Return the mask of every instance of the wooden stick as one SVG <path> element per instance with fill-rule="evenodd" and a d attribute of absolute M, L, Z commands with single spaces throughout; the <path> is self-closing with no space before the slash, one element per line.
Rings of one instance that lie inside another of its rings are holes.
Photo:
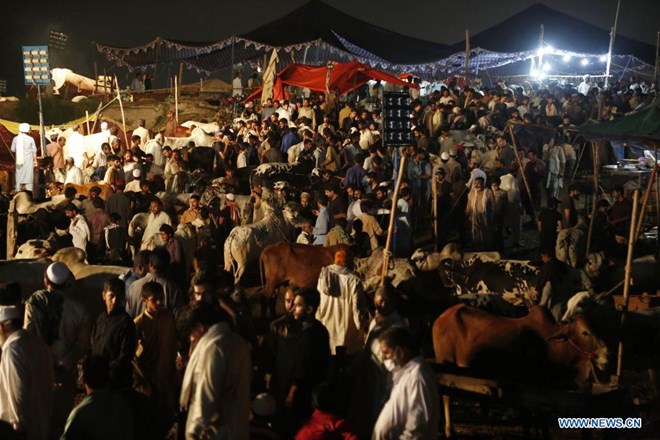
<path fill-rule="evenodd" d="M 432 176 L 432 189 L 433 205 L 432 209 L 433 217 L 433 224 L 434 228 L 433 232 L 434 242 L 434 249 L 437 253 L 439 247 L 438 242 L 438 223 L 437 200 L 437 187 L 435 179 L 435 176 Z"/>
<path fill-rule="evenodd" d="M 126 149 L 130 149 L 130 144 L 128 140 L 126 128 L 125 117 L 120 91 L 117 78 L 115 74 L 114 81 L 116 89 L 117 97 L 117 98 L 119 102 L 122 119 L 122 123 L 125 141 L 126 143 Z"/>
<path fill-rule="evenodd" d="M 92 127 L 92 131 L 94 131 L 96 127 L 99 117 L 100 112 L 103 104 L 101 103 L 103 102 L 99 102 L 99 104 L 95 113 L 94 118 L 94 122 Z"/>
<path fill-rule="evenodd" d="M 381 278 L 381 286 L 385 284 L 385 280 L 388 270 L 391 244 L 394 226 L 394 221 L 395 221 L 398 196 L 405 169 L 406 156 L 402 155 L 400 163 L 398 175 L 392 200 L 392 207 L 391 207 L 389 223 L 387 234 L 386 245 L 383 254 L 384 258 Z"/>
<path fill-rule="evenodd" d="M 648 182 L 647 187 L 644 193 L 642 201 L 642 206 L 639 215 L 635 230 L 636 232 L 635 237 L 638 237 L 640 235 L 643 224 L 643 221 L 645 217 L 645 212 L 652 187 L 654 181 L 657 173 L 657 166 L 654 166 L 653 170 Z"/>
<path fill-rule="evenodd" d="M 94 63 L 94 67 L 95 83 L 94 88 L 93 95 L 96 95 L 98 92 L 98 70 L 96 60 Z"/>
<path fill-rule="evenodd" d="M 530 188 L 527 180 L 525 175 L 525 171 L 522 162 L 518 153 L 518 149 L 516 143 L 511 123 L 508 126 L 511 137 L 511 139 L 516 157 L 517 160 L 520 165 L 521 169 L 521 174 L 523 182 L 527 191 L 530 202 L 530 206 L 532 210 L 532 221 L 535 222 L 536 215 L 534 205 Z"/>
<path fill-rule="evenodd" d="M 7 260 L 13 259 L 16 251 L 17 227 L 18 222 L 17 213 L 15 205 L 15 198 L 11 199 L 8 212 L 7 223 L 7 243 L 6 256 Z"/>
<path fill-rule="evenodd" d="M 175 118 L 178 122 L 179 117 L 178 110 L 178 79 L 176 75 L 175 74 L 174 81 L 174 85 L 175 105 Z"/>
<path fill-rule="evenodd" d="M 87 131 L 87 135 L 90 135 L 91 133 L 90 128 L 89 113 L 86 109 L 85 113 L 86 115 L 86 123 Z"/>
<path fill-rule="evenodd" d="M 596 146 L 594 142 L 590 142 L 592 149 L 592 156 L 594 179 L 594 197 L 592 201 L 592 208 L 587 240 L 586 255 L 589 255 L 591 247 L 592 237 L 593 228 L 595 219 L 595 214 L 597 207 L 597 200 L 599 185 L 598 181 L 599 159 L 599 151 Z"/>
<path fill-rule="evenodd" d="M 627 257 L 626 261 L 624 283 L 622 310 L 620 326 L 620 334 L 622 334 L 625 326 L 626 317 L 628 309 L 629 293 L 632 273 L 631 269 L 634 245 L 635 241 L 635 230 L 634 226 L 636 222 L 636 217 L 638 212 L 639 196 L 639 190 L 634 190 L 633 204 L 631 224 L 629 236 Z M 618 346 L 616 377 L 620 384 L 622 377 L 623 348 L 624 349 L 622 340 L 620 336 Z"/>

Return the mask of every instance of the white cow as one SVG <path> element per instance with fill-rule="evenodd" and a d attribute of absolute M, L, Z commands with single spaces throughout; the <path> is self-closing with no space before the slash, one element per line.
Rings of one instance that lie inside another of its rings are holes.
<path fill-rule="evenodd" d="M 98 94 L 112 93 L 111 86 L 106 85 L 108 78 L 99 77 L 99 81 L 98 83 L 93 79 L 74 73 L 71 69 L 63 68 L 53 68 L 51 71 L 51 77 L 54 84 L 53 87 L 53 91 L 54 95 L 60 95 L 60 89 L 67 83 L 77 87 L 78 93 L 89 94 L 97 93 Z"/>
<path fill-rule="evenodd" d="M 31 239 L 21 245 L 18 249 L 14 257 L 16 259 L 37 259 L 50 257 L 53 253 L 53 248 L 50 241 L 41 239 Z"/>
<path fill-rule="evenodd" d="M 390 258 L 387 275 L 391 280 L 391 284 L 395 287 L 412 294 L 423 295 L 423 287 L 420 280 L 416 277 L 417 268 L 407 259 L 403 258 Z M 355 258 L 355 271 L 362 279 L 367 292 L 374 292 L 380 284 L 384 259 L 383 256 L 383 248 L 376 248 L 368 258 Z"/>
<path fill-rule="evenodd" d="M 103 131 L 83 136 L 83 142 L 87 154 L 91 157 L 97 150 L 101 144 L 109 141 L 110 134 L 108 130 L 103 130 Z M 49 140 L 53 135 L 62 136 L 68 140 L 73 133 L 71 126 L 65 130 L 56 127 L 52 127 L 51 129 L 46 131 L 46 136 Z M 65 157 L 68 157 L 68 147 L 66 143 L 63 148 L 63 153 Z"/>
<path fill-rule="evenodd" d="M 220 130 L 219 124 L 216 122 L 206 123 L 194 121 L 187 121 L 180 124 L 180 125 L 190 129 L 190 128 L 194 126 L 198 128 L 201 128 L 204 132 L 214 134 Z"/>
<path fill-rule="evenodd" d="M 455 253 L 449 254 L 446 252 L 433 252 L 425 251 L 421 249 L 418 249 L 411 255 L 410 259 L 416 266 L 419 271 L 433 271 L 438 269 L 444 260 L 450 259 L 457 263 L 464 261 L 473 260 L 476 256 L 482 261 L 496 261 L 501 260 L 501 254 L 498 252 L 463 252 L 459 251 Z"/>
<path fill-rule="evenodd" d="M 171 147 L 173 149 L 180 149 L 186 147 L 190 141 L 194 142 L 195 146 L 212 146 L 213 142 L 213 135 L 206 133 L 202 128 L 196 127 L 191 132 L 190 136 L 184 137 L 166 137 L 164 144 Z"/>
<path fill-rule="evenodd" d="M 275 209 L 269 204 L 264 218 L 255 223 L 247 225 L 234 227 L 230 233 L 224 244 L 224 252 L 225 270 L 234 274 L 235 284 L 238 284 L 249 263 L 258 261 L 262 251 L 267 246 L 276 242 L 293 240 L 296 227 L 301 225 L 297 209 L 290 204 L 285 206 L 281 211 Z"/>

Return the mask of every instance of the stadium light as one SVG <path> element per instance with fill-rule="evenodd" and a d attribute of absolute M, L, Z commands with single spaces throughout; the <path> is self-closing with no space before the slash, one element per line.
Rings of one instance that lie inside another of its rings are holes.
<path fill-rule="evenodd" d="M 606 62 L 608 57 L 606 56 L 608 55 L 602 55 L 599 57 L 599 61 L 602 62 Z"/>
<path fill-rule="evenodd" d="M 551 67 L 549 63 L 545 63 L 543 66 L 543 71 L 547 72 L 548 71 L 552 68 Z"/>
<path fill-rule="evenodd" d="M 563 59 L 564 62 L 569 62 L 571 59 L 572 58 L 570 54 L 565 54 L 562 59 Z"/>
<path fill-rule="evenodd" d="M 581 64 L 584 66 L 588 65 L 589 63 L 588 59 L 584 58 L 581 60 Z"/>

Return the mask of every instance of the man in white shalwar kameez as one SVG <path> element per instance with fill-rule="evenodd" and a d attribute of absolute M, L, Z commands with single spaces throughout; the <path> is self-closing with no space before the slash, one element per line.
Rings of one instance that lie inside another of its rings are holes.
<path fill-rule="evenodd" d="M 65 215 L 70 218 L 71 222 L 68 230 L 72 237 L 73 246 L 87 252 L 87 245 L 91 237 L 90 229 L 84 217 L 78 213 L 78 208 L 72 203 L 65 207 Z"/>
<path fill-rule="evenodd" d="M 79 126 L 75 126 L 72 128 L 73 132 L 68 138 L 66 144 L 68 150 L 65 157 L 72 157 L 74 160 L 75 166 L 82 170 L 83 166 L 84 155 L 86 152 L 86 148 L 84 143 L 84 139 L 83 135 L 79 133 Z"/>
<path fill-rule="evenodd" d="M 53 363 L 49 350 L 42 340 L 22 329 L 22 314 L 16 306 L 0 306 L 0 337 L 4 340 L 0 362 L 0 420 L 8 423 L 28 440 L 47 440 L 52 409 L 53 371 Z"/>
<path fill-rule="evenodd" d="M 412 334 L 406 328 L 394 326 L 384 331 L 378 338 L 380 343 L 385 365 L 391 372 L 393 385 L 389 398 L 382 409 L 376 422 L 372 436 L 372 440 L 406 439 L 415 440 L 437 439 L 440 420 L 439 397 L 437 387 L 437 376 L 417 352 Z"/>
<path fill-rule="evenodd" d="M 180 407 L 188 412 L 185 427 L 185 439 L 201 438 L 223 440 L 249 440 L 250 387 L 251 363 L 248 345 L 241 337 L 232 331 L 227 322 L 219 322 L 212 307 L 204 302 L 191 310 L 186 320 L 191 331 L 190 338 L 193 350 L 184 375 L 180 398 Z"/>
<path fill-rule="evenodd" d="M 159 199 L 155 198 L 150 202 L 150 213 L 148 217 L 147 224 L 143 236 L 141 246 L 141 250 L 152 249 L 157 246 L 160 246 L 164 244 L 160 236 L 160 227 L 165 224 L 172 226 L 172 222 L 170 216 L 162 210 L 162 203 Z"/>
<path fill-rule="evenodd" d="M 317 285 L 317 289 L 320 294 L 320 305 L 315 316 L 327 329 L 329 333 L 331 352 L 335 356 L 337 346 L 345 346 L 347 355 L 357 354 L 364 347 L 364 338 L 368 325 L 368 313 L 367 302 L 362 282 L 357 275 L 348 269 L 347 252 L 342 249 L 335 254 L 335 264 L 322 268 Z"/>
<path fill-rule="evenodd" d="M 150 140 L 146 143 L 145 148 L 146 154 L 152 154 L 154 158 L 154 164 L 164 169 L 165 163 L 165 158 L 162 151 L 163 145 L 163 139 L 162 134 L 158 133 L 154 139 Z"/>
<path fill-rule="evenodd" d="M 484 180 L 481 176 L 474 179 L 473 187 L 468 194 L 466 210 L 466 215 L 471 233 L 472 247 L 477 250 L 488 250 L 492 245 L 491 241 L 492 215 L 492 193 L 490 189 L 484 187 Z"/>
<path fill-rule="evenodd" d="M 25 189 L 29 191 L 33 191 L 34 171 L 37 154 L 36 145 L 34 139 L 28 135 L 31 127 L 26 123 L 19 124 L 19 134 L 13 140 L 11 146 L 11 151 L 15 153 L 16 167 L 16 172 L 15 179 L 17 192 L 21 190 L 21 186 L 25 184 Z"/>

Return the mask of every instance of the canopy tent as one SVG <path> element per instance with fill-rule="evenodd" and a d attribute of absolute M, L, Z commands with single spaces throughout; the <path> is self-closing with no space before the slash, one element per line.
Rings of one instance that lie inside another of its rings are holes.
<path fill-rule="evenodd" d="M 288 85 L 305 88 L 313 91 L 324 92 L 328 89 L 338 89 L 340 94 L 345 94 L 363 85 L 370 80 L 378 80 L 402 86 L 419 87 L 364 64 L 356 62 L 334 63 L 331 70 L 326 66 L 316 66 L 297 64 L 290 65 L 278 74 L 275 79 L 273 89 L 273 99 L 285 99 L 284 87 Z M 262 87 L 249 96 L 246 100 L 254 99 L 262 95 Z M 330 74 L 328 79 L 328 71 Z"/>
<path fill-rule="evenodd" d="M 608 139 L 612 139 L 630 141 L 651 140 L 656 142 L 660 141 L 660 98 L 656 98 L 653 102 L 646 107 L 632 114 L 618 119 L 596 123 L 587 123 L 578 127 L 576 131 L 589 140 Z"/>
<path fill-rule="evenodd" d="M 505 52 L 512 52 L 538 50 L 539 46 L 540 26 L 543 25 L 543 41 L 549 46 L 579 53 L 596 54 L 602 55 L 607 54 L 610 40 L 609 29 L 603 29 L 542 4 L 536 3 L 492 27 L 470 36 L 470 45 L 476 47 L 484 47 L 492 51 Z M 656 55 L 654 46 L 620 35 L 616 35 L 613 53 L 622 54 L 631 54 L 648 63 L 654 63 Z M 465 40 L 454 45 L 455 51 L 464 50 Z"/>
<path fill-rule="evenodd" d="M 337 48 L 352 52 L 351 48 L 344 45 L 343 40 L 348 41 L 367 52 L 363 54 L 355 54 L 364 57 L 368 54 L 395 64 L 418 64 L 439 60 L 451 55 L 454 51 L 450 46 L 409 37 L 374 25 L 354 17 L 318 0 L 312 0 L 287 15 L 281 18 L 242 35 L 244 38 L 276 46 L 287 46 L 319 39 Z"/>

